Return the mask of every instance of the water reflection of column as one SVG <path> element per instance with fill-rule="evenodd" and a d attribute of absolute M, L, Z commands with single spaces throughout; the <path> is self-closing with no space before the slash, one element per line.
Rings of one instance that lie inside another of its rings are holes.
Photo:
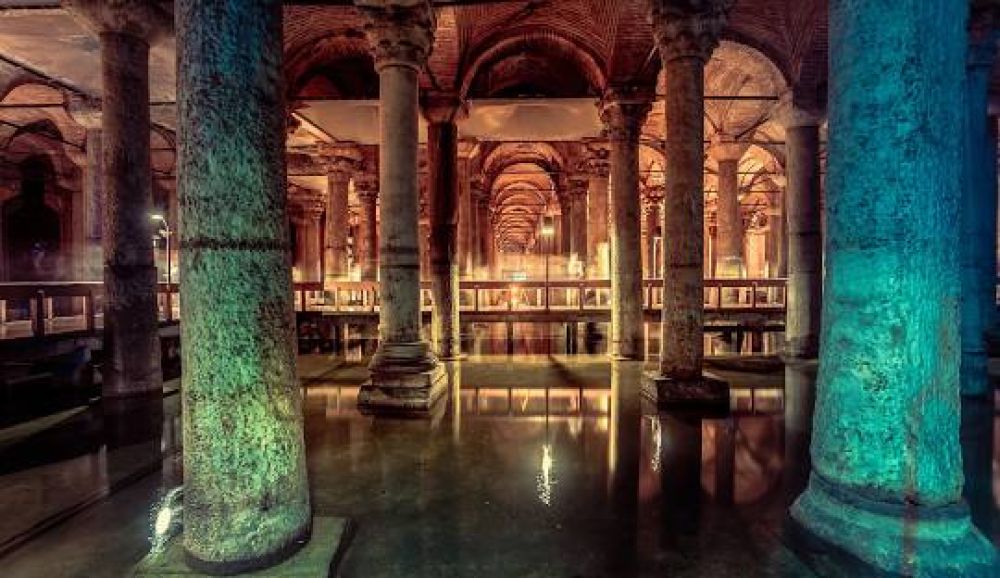
<path fill-rule="evenodd" d="M 784 450 L 782 479 L 783 489 L 782 496 L 788 502 L 784 505 L 790 505 L 794 498 L 804 490 L 807 484 L 811 465 L 809 451 L 816 387 L 816 367 L 812 364 L 788 364 L 785 369 L 784 390 Z"/>
<path fill-rule="evenodd" d="M 642 372 L 641 363 L 622 361 L 613 361 L 612 366 L 611 383 L 608 469 L 610 500 L 615 526 L 610 534 L 613 538 L 609 545 L 608 566 L 611 575 L 629 575 L 636 567 L 638 516 L 638 484 L 641 448 L 641 410 L 639 388 Z"/>
<path fill-rule="evenodd" d="M 734 503 L 736 466 L 736 447 L 738 427 L 735 418 L 731 417 L 715 420 L 715 501 L 722 505 L 729 506 Z"/>
<path fill-rule="evenodd" d="M 661 516 L 664 524 L 661 530 L 661 542 L 669 546 L 677 537 L 696 534 L 700 524 L 702 493 L 700 477 L 702 460 L 702 423 L 699 418 L 688 415 L 661 414 L 657 418 L 662 441 L 660 445 L 661 505 Z"/>
<path fill-rule="evenodd" d="M 993 492 L 994 426 L 995 413 L 993 401 L 979 398 L 968 398 L 963 400 L 960 435 L 962 450 L 962 461 L 964 476 L 963 495 L 969 506 L 972 520 L 976 527 L 987 537 L 993 536 L 996 509 Z"/>

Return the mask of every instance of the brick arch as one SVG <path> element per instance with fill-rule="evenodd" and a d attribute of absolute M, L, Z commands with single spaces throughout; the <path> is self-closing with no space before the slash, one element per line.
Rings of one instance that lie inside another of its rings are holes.
<path fill-rule="evenodd" d="M 311 79 L 325 71 L 331 71 L 337 68 L 339 64 L 350 63 L 351 72 L 357 73 L 356 67 L 368 63 L 370 75 L 356 79 L 358 84 L 367 84 L 372 82 L 377 92 L 378 80 L 368 42 L 359 30 L 346 30 L 335 34 L 330 34 L 316 38 L 302 45 L 286 56 L 285 72 L 286 82 L 286 93 L 290 99 L 294 99 Z M 361 90 L 340 96 L 347 98 L 371 97 L 369 93 Z"/>

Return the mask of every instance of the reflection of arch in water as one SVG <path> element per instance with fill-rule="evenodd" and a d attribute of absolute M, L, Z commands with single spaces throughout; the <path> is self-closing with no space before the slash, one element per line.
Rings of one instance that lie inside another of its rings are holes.
<path fill-rule="evenodd" d="M 57 279 L 62 273 L 62 252 L 63 228 L 58 208 L 49 205 L 49 193 L 54 184 L 54 172 L 50 159 L 45 156 L 33 156 L 26 159 L 20 164 L 21 181 L 19 193 L 2 204 L 3 257 L 7 279 L 13 281 L 36 281 Z"/>

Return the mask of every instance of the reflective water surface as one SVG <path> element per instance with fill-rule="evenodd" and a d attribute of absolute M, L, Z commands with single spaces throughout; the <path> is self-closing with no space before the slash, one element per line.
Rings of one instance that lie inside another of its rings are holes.
<path fill-rule="evenodd" d="M 449 367 L 451 399 L 433 418 L 422 420 L 377 419 L 357 413 L 354 396 L 366 373 L 361 362 L 315 356 L 302 357 L 306 441 L 314 508 L 319 515 L 349 516 L 358 528 L 341 564 L 340 576 L 828 576 L 864 574 L 823 553 L 803 556 L 786 535 L 786 510 L 808 477 L 808 447 L 814 377 L 810 370 L 791 368 L 767 374 L 725 374 L 734 384 L 731 415 L 711 417 L 656 413 L 639 400 L 640 363 L 609 364 L 603 356 L 480 356 Z M 102 424 L 90 438 L 62 434 L 41 442 L 32 436 L 0 446 L 3 469 L 0 478 L 0 520 L 31 509 L 10 496 L 16 476 L 38 483 L 39 503 L 75 484 L 110 485 L 111 462 L 137 464 L 158 460 L 163 467 L 116 488 L 109 496 L 0 559 L 3 576 L 123 576 L 149 547 L 150 509 L 180 479 L 176 453 L 176 396 L 171 396 L 158 420 L 138 412 Z M 966 490 L 976 523 L 996 541 L 995 411 L 985 405 L 967 407 L 963 426 Z"/>

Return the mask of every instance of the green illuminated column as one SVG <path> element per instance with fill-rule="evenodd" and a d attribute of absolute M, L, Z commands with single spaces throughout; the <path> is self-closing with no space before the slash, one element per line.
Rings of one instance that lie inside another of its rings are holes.
<path fill-rule="evenodd" d="M 357 5 L 367 14 L 366 32 L 373 50 L 380 81 L 380 236 L 380 303 L 379 346 L 370 364 L 371 380 L 361 387 L 358 404 L 362 411 L 393 413 L 428 412 L 447 390 L 445 375 L 429 344 L 421 338 L 420 287 L 418 152 L 418 76 L 433 43 L 434 13 L 429 0 L 358 0 Z"/>
<path fill-rule="evenodd" d="M 664 241 L 662 277 L 664 282 L 659 365 L 656 371 L 648 375 L 643 392 L 662 406 L 676 403 L 729 405 L 728 386 L 703 374 L 704 340 L 704 184 L 704 67 L 718 43 L 718 37 L 734 0 L 707 0 L 696 3 L 685 0 L 652 0 L 653 29 L 663 66 L 666 84 L 664 113 L 667 138 L 665 144 L 665 184 L 662 234 Z"/>
<path fill-rule="evenodd" d="M 962 139 L 961 127 L 965 69 L 967 0 L 831 0 L 830 9 L 829 156 L 826 205 L 827 231 L 821 347 L 812 444 L 812 471 L 808 487 L 791 508 L 793 518 L 814 535 L 885 571 L 922 576 L 994 576 L 994 547 L 972 526 L 961 494 L 963 481 L 959 437 L 959 285 L 958 230 Z"/>
<path fill-rule="evenodd" d="M 611 279 L 612 301 L 610 354 L 616 359 L 644 359 L 644 347 L 641 246 L 641 203 L 639 187 L 639 139 L 641 130 L 651 106 L 650 99 L 645 95 L 609 92 L 602 103 L 601 116 L 606 128 L 611 147 L 610 158 L 610 203 Z"/>
<path fill-rule="evenodd" d="M 183 227 L 181 234 L 182 381 L 184 444 L 184 545 L 189 566 L 211 573 L 233 573 L 270 565 L 292 554 L 311 533 L 311 515 L 303 441 L 301 397 L 296 373 L 290 255 L 286 214 L 285 131 L 282 64 L 282 3 L 278 0 L 238 3 L 221 0 L 179 0 L 176 5 L 178 64 L 179 150 L 178 168 Z"/>
<path fill-rule="evenodd" d="M 997 182 L 995 132 L 989 125 L 988 106 L 992 73 L 997 53 L 997 19 L 1000 14 L 1000 6 L 984 1 L 976 1 L 969 24 L 966 70 L 966 132 L 962 197 L 960 255 L 962 268 L 961 333 L 962 354 L 960 370 L 961 390 L 963 395 L 984 397 L 992 394 L 992 385 L 987 372 L 986 336 L 991 320 L 996 314 Z"/>
<path fill-rule="evenodd" d="M 98 34 L 101 52 L 102 108 L 101 120 L 102 178 L 104 188 L 103 245 L 105 290 L 103 392 L 106 397 L 113 397 L 162 392 L 162 379 L 156 296 L 157 287 L 152 242 L 152 197 L 149 96 L 149 52 L 151 42 L 169 33 L 169 13 L 158 6 L 138 0 L 124 0 L 114 3 L 97 0 L 74 0 L 66 5 Z"/>

